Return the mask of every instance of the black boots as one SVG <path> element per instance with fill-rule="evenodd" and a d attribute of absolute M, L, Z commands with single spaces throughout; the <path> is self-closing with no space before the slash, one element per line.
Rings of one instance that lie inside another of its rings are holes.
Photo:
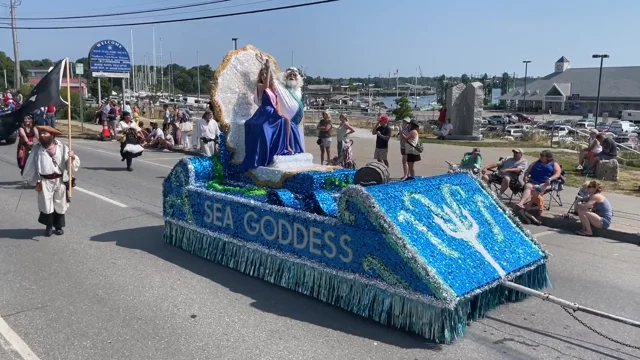
<path fill-rule="evenodd" d="M 49 237 L 53 234 L 59 235 L 63 235 L 64 233 L 63 229 L 61 228 L 57 228 L 56 227 L 55 232 L 53 228 L 48 226 L 45 230 L 45 237 Z"/>

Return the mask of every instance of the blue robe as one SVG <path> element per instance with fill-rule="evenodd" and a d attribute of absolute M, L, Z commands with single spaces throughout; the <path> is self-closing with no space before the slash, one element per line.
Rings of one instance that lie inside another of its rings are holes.
<path fill-rule="evenodd" d="M 242 165 L 243 170 L 250 170 L 262 166 L 268 166 L 273 160 L 274 156 L 285 155 L 293 155 L 287 150 L 286 137 L 286 121 L 284 117 L 279 114 L 268 93 L 265 89 L 262 96 L 261 105 L 251 118 L 246 121 L 244 125 L 245 131 L 245 156 Z M 299 132 L 298 127 L 295 123 L 290 122 L 290 132 L 289 145 L 292 149 L 294 154 L 303 152 L 303 138 Z"/>

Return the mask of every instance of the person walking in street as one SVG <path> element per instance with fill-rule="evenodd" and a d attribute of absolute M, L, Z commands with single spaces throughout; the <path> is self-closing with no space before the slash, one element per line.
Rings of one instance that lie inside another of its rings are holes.
<path fill-rule="evenodd" d="M 376 135 L 376 147 L 374 153 L 374 160 L 384 163 L 389 168 L 388 153 L 388 146 L 389 140 L 391 136 L 391 129 L 388 125 L 388 117 L 384 115 L 380 117 L 378 122 L 372 131 L 372 135 Z"/>
<path fill-rule="evenodd" d="M 318 136 L 317 144 L 318 144 L 320 148 L 321 160 L 321 165 L 325 165 L 325 154 L 327 163 L 331 160 L 330 152 L 331 142 L 331 131 L 333 127 L 331 123 L 331 118 L 329 114 L 325 110 L 322 114 L 322 118 L 317 126 Z"/>
<path fill-rule="evenodd" d="M 219 151 L 218 145 L 220 130 L 217 122 L 213 118 L 213 114 L 211 110 L 206 110 L 203 115 L 202 119 L 198 120 L 196 128 L 193 132 L 194 139 L 192 139 L 194 144 L 199 144 L 200 151 L 207 156 L 213 156 Z"/>
<path fill-rule="evenodd" d="M 117 130 L 122 136 L 120 150 L 122 161 L 126 161 L 126 170 L 130 171 L 134 170 L 131 167 L 133 158 L 140 156 L 144 149 L 141 145 L 139 139 L 140 128 L 137 125 L 132 119 L 131 114 L 126 111 L 122 113 L 122 120 L 119 122 Z"/>
<path fill-rule="evenodd" d="M 34 145 L 31 154 L 27 160 L 22 178 L 38 192 L 38 206 L 40 213 L 38 220 L 45 228 L 45 236 L 49 237 L 54 233 L 59 236 L 64 234 L 63 229 L 66 225 L 65 215 L 69 205 L 68 186 L 74 186 L 74 178 L 70 178 L 68 172 L 69 160 L 71 160 L 71 165 L 74 172 L 78 171 L 80 164 L 80 159 L 64 144 L 56 139 L 56 136 L 61 136 L 61 132 L 49 126 L 38 126 L 39 143 Z"/>
<path fill-rule="evenodd" d="M 30 116 L 26 116 L 23 121 L 22 125 L 18 131 L 19 137 L 18 141 L 17 156 L 17 160 L 18 166 L 21 171 L 21 175 L 23 175 L 25 165 L 28 157 L 31 152 L 34 142 L 37 142 L 38 136 L 38 129 L 34 126 L 32 118 Z"/>

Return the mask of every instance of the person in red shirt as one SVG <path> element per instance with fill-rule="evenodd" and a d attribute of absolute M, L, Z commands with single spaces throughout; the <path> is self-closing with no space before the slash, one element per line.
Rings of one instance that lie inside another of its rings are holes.
<path fill-rule="evenodd" d="M 439 111 L 439 115 L 438 120 L 440 129 L 445 123 L 446 117 L 446 113 L 447 111 L 446 106 L 442 106 L 442 107 Z"/>
<path fill-rule="evenodd" d="M 46 109 L 46 113 L 45 117 L 46 125 L 50 126 L 55 129 L 56 127 L 56 119 L 55 114 L 56 110 L 55 106 L 51 105 L 48 105 Z"/>

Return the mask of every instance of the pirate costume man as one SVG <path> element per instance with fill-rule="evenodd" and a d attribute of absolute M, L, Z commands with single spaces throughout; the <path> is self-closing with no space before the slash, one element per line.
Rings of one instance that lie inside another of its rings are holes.
<path fill-rule="evenodd" d="M 139 134 L 140 130 L 136 123 L 131 120 L 131 114 L 126 111 L 122 113 L 122 120 L 118 123 L 117 131 L 122 134 L 120 153 L 123 161 L 126 161 L 126 171 L 132 171 L 132 159 L 141 155 L 144 149 L 140 144 Z"/>
<path fill-rule="evenodd" d="M 62 236 L 65 225 L 65 214 L 69 206 L 68 187 L 73 185 L 74 181 L 69 179 L 68 166 L 71 158 L 74 173 L 80 166 L 80 159 L 63 143 L 54 138 L 62 133 L 49 126 L 38 126 L 39 138 L 39 143 L 35 144 L 25 166 L 23 180 L 34 186 L 38 194 L 38 206 L 40 213 L 38 221 L 46 227 L 45 236 L 50 236 L 54 233 Z"/>

